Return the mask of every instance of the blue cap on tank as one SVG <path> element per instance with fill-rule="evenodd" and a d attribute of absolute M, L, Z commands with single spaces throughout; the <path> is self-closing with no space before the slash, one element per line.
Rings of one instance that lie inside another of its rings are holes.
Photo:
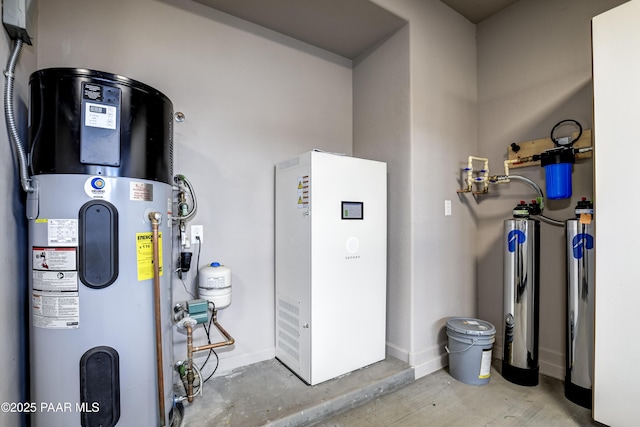
<path fill-rule="evenodd" d="M 221 264 L 218 262 L 213 262 L 209 265 L 212 267 L 219 267 Z"/>

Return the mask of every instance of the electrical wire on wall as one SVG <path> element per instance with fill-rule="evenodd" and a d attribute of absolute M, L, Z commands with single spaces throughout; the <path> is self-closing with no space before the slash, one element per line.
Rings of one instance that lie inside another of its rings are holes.
<path fill-rule="evenodd" d="M 4 94 L 4 100 L 5 120 L 10 139 L 18 160 L 20 181 L 23 191 L 30 193 L 34 191 L 28 175 L 26 149 L 18 131 L 17 125 L 14 114 L 14 89 L 15 69 L 23 44 L 22 39 L 16 39 L 14 45 L 12 52 L 8 60 L 4 73 L 5 77 Z"/>
<path fill-rule="evenodd" d="M 216 371 L 219 365 L 219 358 L 217 354 L 213 348 L 211 348 L 208 353 L 206 358 L 204 362 L 200 368 L 200 372 L 204 369 L 208 362 L 212 354 L 216 357 L 216 365 L 213 370 L 211 374 L 203 381 L 203 383 L 209 380 L 213 375 Z M 203 325 L 207 338 L 207 344 L 211 345 L 211 339 L 210 334 L 213 321 L 213 316 L 211 316 L 207 327 L 207 323 Z M 196 239 L 198 243 L 198 248 L 197 263 L 196 265 L 200 266 L 201 244 L 200 237 L 196 235 Z M 196 277 L 196 288 L 198 288 L 200 278 L 198 274 Z M 215 309 L 215 303 L 209 300 L 209 304 L 213 307 L 211 311 L 213 312 Z"/>
<path fill-rule="evenodd" d="M 217 370 L 219 365 L 219 358 L 217 352 L 212 348 L 211 348 L 204 362 L 200 368 L 200 371 L 204 370 L 204 368 L 208 362 L 212 353 L 216 359 L 216 364 L 213 370 L 209 375 L 204 381 L 205 384 L 214 374 Z M 213 321 L 213 316 L 211 316 L 208 326 L 205 323 L 204 327 L 207 337 L 208 344 L 211 344 L 210 334 Z M 212 302 L 209 303 L 213 305 L 215 311 L 215 304 Z"/>

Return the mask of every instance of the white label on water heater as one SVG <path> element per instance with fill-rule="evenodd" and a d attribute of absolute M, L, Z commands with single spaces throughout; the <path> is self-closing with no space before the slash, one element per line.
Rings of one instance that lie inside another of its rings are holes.
<path fill-rule="evenodd" d="M 48 219 L 47 223 L 48 225 L 48 246 L 78 246 L 78 219 Z"/>
<path fill-rule="evenodd" d="M 108 129 L 116 129 L 116 119 L 117 107 L 108 105 L 85 102 L 85 125 L 87 126 Z"/>
<path fill-rule="evenodd" d="M 77 270 L 76 265 L 76 248 L 53 248 L 49 247 L 45 248 L 41 247 L 32 247 L 32 265 L 34 270 L 55 271 L 63 270 L 64 271 L 73 271 Z"/>
<path fill-rule="evenodd" d="M 32 317 L 34 326 L 42 328 L 64 329 L 77 328 L 79 324 L 79 302 L 76 248 L 60 247 L 53 248 L 47 247 L 32 247 Z"/>
<path fill-rule="evenodd" d="M 41 292 L 34 290 L 32 294 L 32 315 L 33 325 L 40 328 L 61 329 L 74 329 L 79 327 L 79 299 L 78 292 Z"/>
<path fill-rule="evenodd" d="M 32 275 L 33 277 L 33 289 L 39 291 L 78 291 L 78 281 L 77 272 L 73 271 L 40 271 L 34 270 Z"/>

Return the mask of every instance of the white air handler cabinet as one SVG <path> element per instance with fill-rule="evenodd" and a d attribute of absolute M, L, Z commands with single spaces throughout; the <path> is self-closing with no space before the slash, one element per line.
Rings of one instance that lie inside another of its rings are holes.
<path fill-rule="evenodd" d="M 315 151 L 312 151 L 276 165 L 276 357 L 309 385 L 314 385 L 385 359 L 387 202 L 386 163 Z"/>

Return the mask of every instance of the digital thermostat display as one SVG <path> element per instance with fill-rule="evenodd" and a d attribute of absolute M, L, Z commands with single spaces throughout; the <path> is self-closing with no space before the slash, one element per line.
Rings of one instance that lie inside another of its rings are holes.
<path fill-rule="evenodd" d="M 342 220 L 363 220 L 363 202 L 350 202 L 342 201 Z"/>

